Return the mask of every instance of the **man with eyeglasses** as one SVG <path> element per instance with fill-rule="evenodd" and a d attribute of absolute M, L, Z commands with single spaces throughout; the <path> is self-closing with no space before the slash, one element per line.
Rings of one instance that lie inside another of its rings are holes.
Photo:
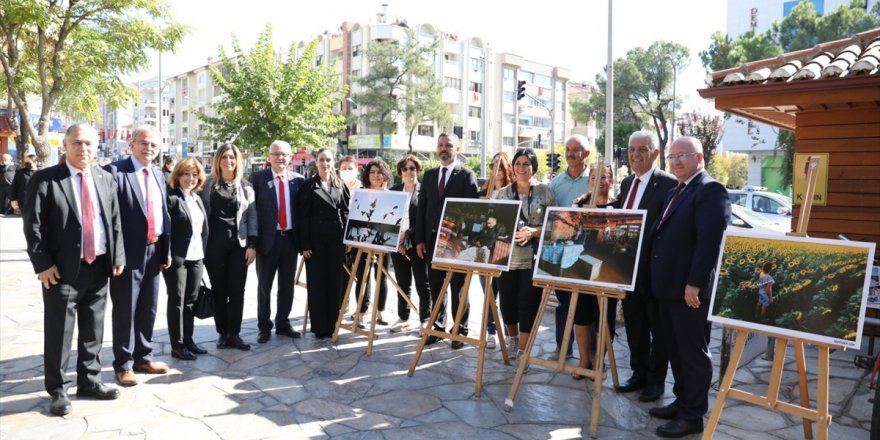
<path fill-rule="evenodd" d="M 656 428 L 657 435 L 664 437 L 679 437 L 703 431 L 703 418 L 708 409 L 708 394 L 712 376 L 711 356 L 708 348 L 711 327 L 707 319 L 710 290 L 723 235 L 731 210 L 728 194 L 724 186 L 710 177 L 705 170 L 702 144 L 698 139 L 687 136 L 677 138 L 671 145 L 667 159 L 679 185 L 670 192 L 662 212 L 654 225 L 649 247 L 651 292 L 659 303 L 661 325 L 675 382 L 673 389 L 676 399 L 669 405 L 649 409 L 652 416 L 672 421 Z"/>
<path fill-rule="evenodd" d="M 416 252 L 430 266 L 437 237 L 445 198 L 478 198 L 478 188 L 474 172 L 463 167 L 457 160 L 457 156 L 460 151 L 460 140 L 456 135 L 443 133 L 438 138 L 436 150 L 441 166 L 425 171 L 424 180 L 418 198 L 418 207 L 415 231 Z M 431 290 L 432 306 L 437 302 L 446 272 L 429 268 L 429 282 Z M 451 280 L 451 303 L 453 316 L 458 311 L 461 291 L 464 284 L 464 274 L 454 274 Z M 468 335 L 469 306 L 465 304 L 459 331 L 461 335 Z M 441 305 L 435 326 L 439 330 L 444 330 L 446 320 L 445 305 Z M 458 341 L 453 341 L 450 348 L 459 349 L 465 344 Z M 427 342 L 429 345 L 438 342 L 439 338 L 430 335 Z"/>
<path fill-rule="evenodd" d="M 299 188 L 305 180 L 303 176 L 287 169 L 291 158 L 291 146 L 286 141 L 276 140 L 270 145 L 269 154 L 270 168 L 255 172 L 252 177 L 252 184 L 254 191 L 254 203 L 257 215 L 258 235 L 252 241 L 256 243 L 256 268 L 258 279 L 258 343 L 266 343 L 270 338 L 271 331 L 274 326 L 276 335 L 294 338 L 300 337 L 300 333 L 294 330 L 289 321 L 289 315 L 292 307 L 294 292 L 294 279 L 297 262 L 297 244 L 295 238 L 295 221 L 296 212 L 294 206 Z M 277 301 L 274 325 L 271 316 L 271 289 L 277 273 L 278 278 Z"/>
<path fill-rule="evenodd" d="M 634 291 L 628 291 L 623 301 L 623 308 L 632 375 L 627 381 L 617 387 L 618 391 L 626 393 L 642 390 L 638 400 L 650 403 L 660 398 L 664 392 L 668 363 L 662 331 L 659 320 L 659 307 L 651 292 L 646 244 L 650 242 L 650 227 L 660 216 L 666 196 L 677 184 L 675 177 L 655 167 L 655 163 L 660 154 L 658 136 L 652 131 L 637 131 L 631 134 L 628 144 L 628 161 L 633 174 L 622 180 L 620 195 L 616 204 L 617 208 L 646 210 L 645 232 Z"/>

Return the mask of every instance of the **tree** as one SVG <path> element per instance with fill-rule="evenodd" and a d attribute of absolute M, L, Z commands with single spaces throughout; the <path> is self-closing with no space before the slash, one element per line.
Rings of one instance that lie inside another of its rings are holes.
<path fill-rule="evenodd" d="M 715 151 L 720 142 L 723 131 L 723 119 L 720 115 L 716 115 L 705 113 L 692 112 L 683 114 L 679 123 L 679 128 L 682 135 L 691 136 L 700 140 L 703 146 L 705 163 L 708 164 L 712 161 Z"/>
<path fill-rule="evenodd" d="M 631 172 L 628 161 L 628 144 L 630 135 L 634 132 L 642 129 L 642 125 L 638 123 L 629 121 L 622 121 L 615 124 L 613 128 L 613 150 L 615 157 L 618 161 L 617 166 L 619 167 L 626 166 L 629 172 Z M 600 151 L 605 142 L 605 131 L 602 131 L 599 135 L 596 142 Z"/>
<path fill-rule="evenodd" d="M 658 41 L 651 44 L 647 49 L 637 48 L 630 50 L 625 57 L 614 61 L 614 121 L 615 125 L 628 121 L 644 126 L 651 126 L 659 136 L 661 153 L 660 166 L 665 169 L 665 147 L 669 137 L 668 116 L 671 112 L 673 80 L 673 68 L 680 73 L 689 63 L 689 51 L 684 45 L 668 41 Z M 605 125 L 605 93 L 607 81 L 603 73 L 596 76 L 597 92 L 591 95 L 588 110 L 596 117 L 597 125 Z"/>
<path fill-rule="evenodd" d="M 434 121 L 439 123 L 449 119 L 449 110 L 442 102 L 442 86 L 432 75 L 432 65 L 430 61 L 434 57 L 440 42 L 436 37 L 430 44 L 423 44 L 411 29 L 405 27 L 406 37 L 402 41 L 392 40 L 378 40 L 371 43 L 366 54 L 371 67 L 369 73 L 356 81 L 362 92 L 354 94 L 353 99 L 359 106 L 364 108 L 363 118 L 367 124 L 379 128 L 380 142 L 384 142 L 385 133 L 395 131 L 399 114 L 403 114 L 409 127 L 410 141 L 409 147 L 412 152 L 412 133 L 420 122 Z"/>
<path fill-rule="evenodd" d="M 0 56 L 7 93 L 21 117 L 21 144 L 32 138 L 39 163 L 45 164 L 51 150 L 46 137 L 51 113 L 60 112 L 90 120 L 99 119 L 99 100 L 104 99 L 111 107 L 118 107 L 136 95 L 136 90 L 122 82 L 122 76 L 139 72 L 148 62 L 148 50 L 171 51 L 181 42 L 187 30 L 186 26 L 174 21 L 166 4 L 160 0 L 140 0 L 135 2 L 116 0 L 5 0 L 0 3 L 0 30 L 3 40 Z M 27 101 L 30 94 L 40 95 L 39 118 L 35 128 L 32 123 Z"/>
<path fill-rule="evenodd" d="M 243 148 L 251 151 L 266 152 L 272 141 L 279 139 L 287 141 L 294 147 L 307 146 L 314 148 L 324 146 L 336 134 L 345 127 L 345 117 L 332 111 L 338 107 L 347 89 L 340 87 L 332 65 L 315 66 L 317 40 L 312 41 L 297 58 L 296 45 L 292 44 L 285 58 L 275 52 L 271 26 L 267 26 L 249 53 L 243 52 L 236 37 L 232 37 L 233 56 L 228 56 L 224 49 L 220 47 L 220 69 L 212 66 L 210 71 L 213 79 L 220 88 L 222 97 L 215 107 L 216 116 L 198 115 L 206 124 L 212 139 L 220 142 L 233 140 Z"/>

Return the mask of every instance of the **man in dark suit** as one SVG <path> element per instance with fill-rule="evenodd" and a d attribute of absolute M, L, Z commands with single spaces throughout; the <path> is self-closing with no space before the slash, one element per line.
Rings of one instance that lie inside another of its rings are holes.
<path fill-rule="evenodd" d="M 460 139 L 456 136 L 443 133 L 438 137 L 437 154 L 442 166 L 425 171 L 424 180 L 419 195 L 415 234 L 416 251 L 419 257 L 424 258 L 429 265 L 432 259 L 434 246 L 437 238 L 445 198 L 479 198 L 475 173 L 462 167 L 455 158 L 460 151 Z M 451 280 L 451 312 L 454 316 L 459 307 L 460 293 L 464 283 L 464 274 L 454 274 Z M 431 288 L 432 306 L 436 303 L 446 272 L 433 269 L 429 269 L 429 283 Z M 469 307 L 466 303 L 459 328 L 459 333 L 465 336 L 468 332 L 467 325 L 469 315 Z M 438 329 L 444 329 L 446 320 L 445 303 L 441 307 L 435 325 Z M 450 346 L 454 349 L 463 348 L 463 343 L 454 340 Z M 428 340 L 428 344 L 436 343 L 439 339 L 431 335 Z"/>
<path fill-rule="evenodd" d="M 122 274 L 126 261 L 121 238 L 121 221 L 113 177 L 92 164 L 98 144 L 98 134 L 91 126 L 76 123 L 68 129 L 63 141 L 66 154 L 65 162 L 36 172 L 29 182 L 23 215 L 24 232 L 29 257 L 43 287 L 44 313 L 44 340 L 45 388 L 51 396 L 50 412 L 61 417 L 72 411 L 67 392 L 70 382 L 65 373 L 69 359 L 75 323 L 79 318 L 77 368 L 77 396 L 106 400 L 117 399 L 120 390 L 104 385 L 99 379 L 101 368 L 99 353 L 102 345 L 108 277 Z"/>
<path fill-rule="evenodd" d="M 291 157 L 291 148 L 288 142 L 277 140 L 271 144 L 269 151 L 271 167 L 254 173 L 252 177 L 252 185 L 254 190 L 258 229 L 258 236 L 253 239 L 257 244 L 256 268 L 258 277 L 258 343 L 266 343 L 269 339 L 273 324 L 271 317 L 271 289 L 277 273 L 278 279 L 277 306 L 274 324 L 276 334 L 296 338 L 301 334 L 293 329 L 288 318 L 292 307 L 294 291 L 294 279 L 297 262 L 297 245 L 295 237 L 295 218 L 297 214 L 294 208 L 298 191 L 304 180 L 303 175 L 287 170 Z"/>
<path fill-rule="evenodd" d="M 656 433 L 664 437 L 679 437 L 703 431 L 703 418 L 708 408 L 708 393 L 712 376 L 711 356 L 708 347 L 711 326 L 707 320 L 710 290 L 723 234 L 731 211 L 728 193 L 722 184 L 712 179 L 704 169 L 703 149 L 699 139 L 681 136 L 672 143 L 667 158 L 679 185 L 670 194 L 661 215 L 655 224 L 649 249 L 651 292 L 659 301 L 661 323 L 674 379 L 673 391 L 677 399 L 667 406 L 652 408 L 649 412 L 652 416 L 673 420 L 657 428 Z"/>
<path fill-rule="evenodd" d="M 655 401 L 663 394 L 668 363 L 659 317 L 659 306 L 651 293 L 648 260 L 645 249 L 650 241 L 650 228 L 661 214 L 666 196 L 678 183 L 675 177 L 653 166 L 660 154 L 658 136 L 653 131 L 636 131 L 630 136 L 628 147 L 629 166 L 634 173 L 623 180 L 616 208 L 647 210 L 635 290 L 627 293 L 623 301 L 623 308 L 632 375 L 627 381 L 616 388 L 621 392 L 642 391 L 639 400 L 645 402 Z"/>
<path fill-rule="evenodd" d="M 160 272 L 170 265 L 170 240 L 171 226 L 166 200 L 166 185 L 162 171 L 151 163 L 162 147 L 162 138 L 155 126 L 143 125 L 135 130 L 130 143 L 131 157 L 107 165 L 106 170 L 112 174 L 116 184 L 124 233 L 123 238 L 128 265 L 121 275 L 111 280 L 110 293 L 113 305 L 112 309 L 114 365 L 117 382 L 124 386 L 135 386 L 138 382 L 134 373 L 163 374 L 168 372 L 167 364 L 153 360 L 152 349 L 152 335 L 157 312 Z"/>

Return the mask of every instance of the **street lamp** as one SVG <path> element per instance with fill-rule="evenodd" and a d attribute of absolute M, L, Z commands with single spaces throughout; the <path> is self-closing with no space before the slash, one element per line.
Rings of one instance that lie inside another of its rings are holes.
<path fill-rule="evenodd" d="M 481 75 L 481 82 L 482 90 L 480 98 L 481 98 L 481 155 L 480 178 L 486 178 L 486 156 L 487 130 L 486 97 L 487 88 L 486 85 L 486 58 L 484 57 L 477 58 L 480 67 Z M 477 66 L 475 64 L 474 71 L 477 71 Z"/>
<path fill-rule="evenodd" d="M 356 160 L 359 159 L 359 153 L 360 137 L 361 136 L 357 135 L 355 148 L 356 152 L 355 156 Z M 362 112 L 358 111 L 357 120 L 357 129 L 358 135 L 361 129 L 361 113 Z M 358 108 L 358 103 L 350 97 L 346 97 L 346 101 L 348 101 L 354 108 Z M 349 113 L 351 113 L 351 109 L 349 109 Z M 349 146 L 350 149 L 350 143 Z"/>
<path fill-rule="evenodd" d="M 675 121 L 676 91 L 677 74 L 677 70 L 674 58 L 668 53 L 665 58 L 669 60 L 672 66 L 673 76 L 673 86 L 672 109 L 671 132 L 669 136 L 669 141 L 674 140 L 675 134 Z"/>

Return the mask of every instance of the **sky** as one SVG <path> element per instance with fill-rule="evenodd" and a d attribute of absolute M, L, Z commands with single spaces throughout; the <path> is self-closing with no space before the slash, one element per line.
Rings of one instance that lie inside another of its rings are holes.
<path fill-rule="evenodd" d="M 463 37 L 476 36 L 489 44 L 492 51 L 513 53 L 529 60 L 571 69 L 573 81 L 592 81 L 607 63 L 608 0 L 554 0 L 528 1 L 444 0 L 433 2 L 422 0 L 387 1 L 389 21 L 404 19 L 411 25 L 429 23 L 442 31 Z M 293 42 L 307 41 L 324 32 L 337 33 L 342 22 L 375 23 L 377 13 L 382 12 L 382 1 L 363 0 L 294 1 L 249 0 L 245 1 L 212 0 L 167 0 L 174 18 L 191 26 L 191 32 L 175 53 L 162 55 L 162 76 L 176 75 L 205 64 L 209 56 L 216 59 L 219 45 L 228 48 L 233 32 L 244 48 L 249 49 L 267 23 L 272 24 L 274 44 L 285 51 Z M 616 0 L 613 6 L 613 56 L 618 59 L 635 47 L 647 47 L 656 40 L 670 40 L 686 45 L 691 51 L 691 65 L 678 75 L 677 93 L 684 102 L 683 110 L 711 108 L 695 91 L 703 87 L 706 76 L 698 57 L 698 52 L 707 48 L 712 32 L 725 30 L 726 0 Z M 143 72 L 141 80 L 158 74 L 158 55 L 152 55 L 153 65 Z M 683 16 L 698 18 L 684 21 Z"/>

